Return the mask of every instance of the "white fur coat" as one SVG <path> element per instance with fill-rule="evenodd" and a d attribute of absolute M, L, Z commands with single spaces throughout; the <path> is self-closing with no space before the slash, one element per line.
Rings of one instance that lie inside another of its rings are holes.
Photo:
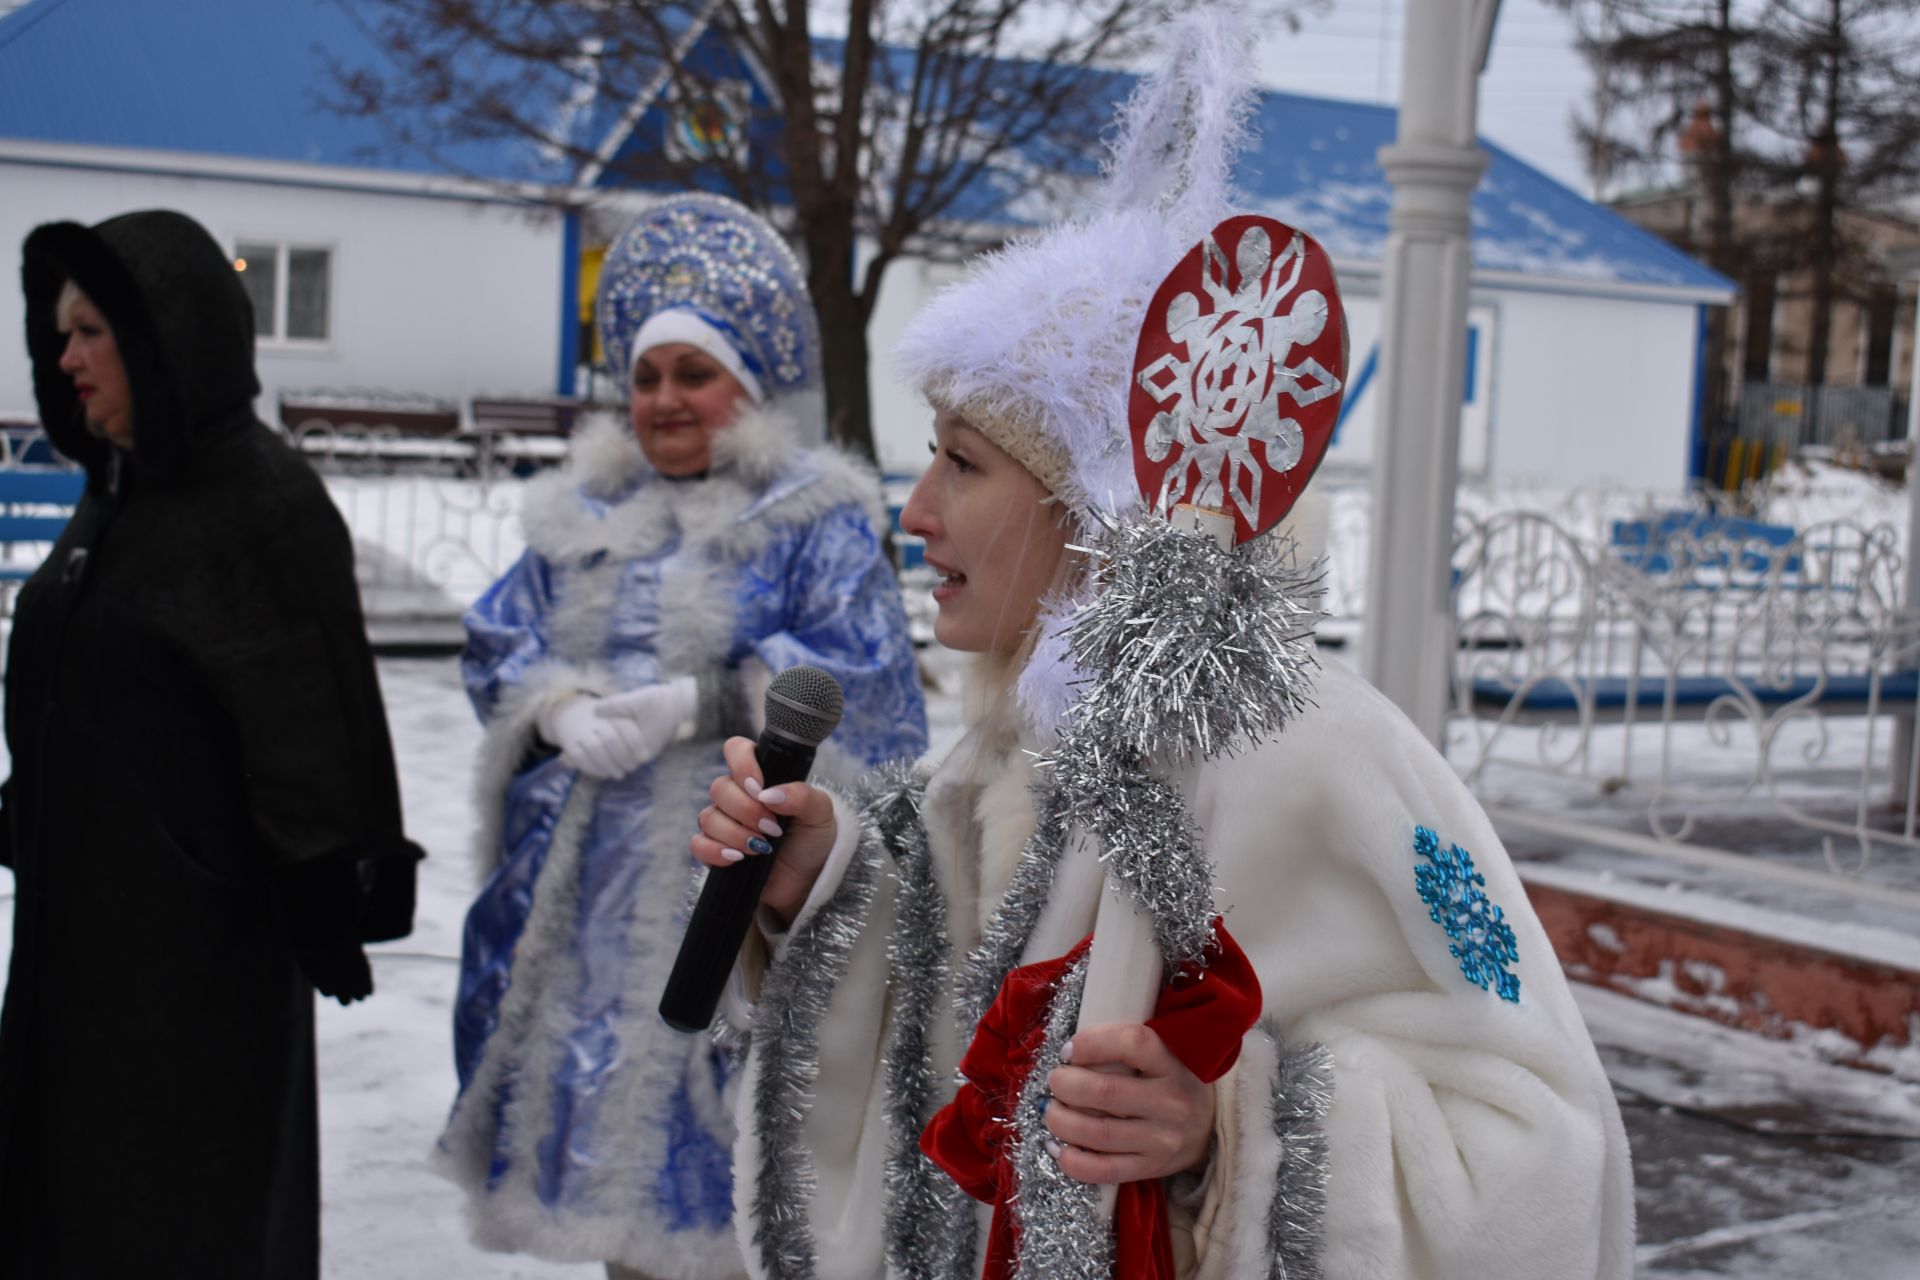
<path fill-rule="evenodd" d="M 1290 1179 L 1286 1096 L 1276 1096 L 1276 1071 L 1288 1054 L 1319 1045 L 1331 1063 L 1332 1100 L 1322 1123 L 1330 1173 L 1316 1247 L 1326 1280 L 1624 1280 L 1632 1274 L 1633 1206 L 1628 1147 L 1612 1094 L 1555 957 L 1489 821 L 1446 764 L 1391 705 L 1345 668 L 1327 668 L 1312 707 L 1276 740 L 1244 755 L 1206 763 L 1177 778 L 1218 865 L 1219 907 L 1263 982 L 1265 1015 L 1218 1089 L 1217 1145 L 1204 1185 L 1173 1209 L 1184 1278 L 1231 1280 L 1275 1274 L 1268 1211 Z M 817 1022 L 799 1155 L 814 1177 L 801 1232 L 780 1228 L 786 1247 L 800 1239 L 820 1280 L 876 1280 L 886 1274 L 889 1075 L 885 1047 L 902 995 L 888 968 L 906 876 L 853 837 L 852 806 L 843 804 L 841 837 L 823 877 L 790 932 L 775 939 L 756 1025 L 801 1015 Z M 984 732 L 964 742 L 930 780 L 919 814 L 950 927 L 951 973 L 992 913 L 1035 824 L 1030 756 L 1015 741 L 993 748 Z M 1417 887 L 1416 827 L 1467 850 L 1517 937 L 1517 1003 L 1469 982 Z M 769 1260 L 768 1178 L 792 1179 L 794 1152 L 769 1149 L 768 1072 L 783 1070 L 755 1040 L 735 1160 L 741 1242 L 756 1277 L 788 1274 Z M 1102 872 L 1067 855 L 1025 950 L 1025 963 L 1062 954 L 1091 928 Z M 802 946 L 839 960 L 815 1011 L 776 979 Z M 947 1094 L 964 1041 L 946 1009 L 929 1024 L 933 1074 Z M 838 912 L 843 942 L 820 952 L 821 925 Z"/>

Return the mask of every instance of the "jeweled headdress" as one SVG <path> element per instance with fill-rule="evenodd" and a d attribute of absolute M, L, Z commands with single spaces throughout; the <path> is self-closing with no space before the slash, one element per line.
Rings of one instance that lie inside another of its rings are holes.
<path fill-rule="evenodd" d="M 623 384 L 632 370 L 632 342 L 651 318 L 668 311 L 688 311 L 725 338 L 768 398 L 797 421 L 806 444 L 820 440 L 824 422 L 819 322 L 806 290 L 804 269 L 790 247 L 768 223 L 735 201 L 707 194 L 686 194 L 667 198 L 640 215 L 611 245 L 602 268 L 595 314 L 610 373 Z"/>

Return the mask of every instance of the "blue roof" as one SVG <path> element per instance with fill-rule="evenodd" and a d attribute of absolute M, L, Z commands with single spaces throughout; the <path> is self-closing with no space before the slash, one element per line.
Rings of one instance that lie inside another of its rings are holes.
<path fill-rule="evenodd" d="M 381 68 L 385 62 L 375 38 L 341 0 L 32 0 L 0 21 L 0 137 L 121 148 L 159 150 L 429 174 L 452 173 L 499 181 L 565 182 L 573 163 L 522 139 L 452 141 L 428 151 L 397 145 L 379 121 L 336 113 L 325 104 L 342 97 L 329 70 L 329 58 L 344 67 Z M 606 111 L 569 112 L 570 85 L 559 74 L 531 75 L 502 61 L 494 66 L 463 66 L 462 73 L 513 82 L 519 101 L 542 102 L 586 144 L 613 124 Z M 418 133 L 443 140 L 451 135 L 423 119 Z"/>
<path fill-rule="evenodd" d="M 1396 137 L 1398 113 L 1394 107 L 1268 92 L 1259 108 L 1260 149 L 1242 159 L 1235 176 L 1255 205 L 1314 234 L 1337 257 L 1379 262 L 1385 255 L 1392 191 L 1376 153 Z M 1494 144 L 1480 140 L 1490 164 L 1472 199 L 1472 258 L 1477 269 L 1557 279 L 1731 292 L 1733 283 L 1652 234 L 1568 188 Z"/>
<path fill-rule="evenodd" d="M 345 0 L 31 0 L 0 21 L 0 137 L 118 148 L 159 150 L 553 184 L 571 183 L 574 163 L 520 139 L 451 142 L 427 151 L 398 147 L 379 122 L 332 112 L 323 104 L 339 95 L 327 65 L 380 67 L 384 56 Z M 1384 258 L 1392 191 L 1375 155 L 1397 131 L 1393 107 L 1269 92 L 1259 107 L 1260 148 L 1243 159 L 1236 174 L 1253 205 L 1311 231 L 1340 259 L 1375 262 Z M 1484 141 L 1491 164 L 1472 202 L 1475 267 L 1553 280 L 1730 292 L 1731 283 L 1670 246 Z M 1043 176 L 1080 166 L 1042 131 L 1018 158 L 981 174 L 948 210 L 949 217 L 1010 224 L 1054 215 L 1058 204 L 1035 196 Z M 575 109 L 575 86 L 557 73 L 530 73 L 503 63 L 462 68 L 463 75 L 510 85 L 516 101 L 542 103 L 588 148 L 611 136 L 627 104 L 597 100 Z M 647 146 L 659 135 L 658 110 L 649 111 L 624 146 Z M 1131 90 L 1133 76 L 1091 71 L 1109 82 L 1116 101 Z M 421 119 L 412 132 L 439 140 L 453 135 L 433 119 Z M 823 40 L 820 53 L 832 59 L 839 47 Z"/>

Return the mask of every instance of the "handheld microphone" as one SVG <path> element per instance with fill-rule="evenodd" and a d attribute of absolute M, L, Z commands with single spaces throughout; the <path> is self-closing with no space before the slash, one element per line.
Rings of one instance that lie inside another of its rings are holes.
<path fill-rule="evenodd" d="M 733 866 L 710 868 L 676 957 L 659 1006 L 661 1017 L 676 1030 L 695 1033 L 709 1028 L 778 851 L 777 837 L 773 854 L 751 857 Z M 765 697 L 765 727 L 756 744 L 756 756 L 766 788 L 806 779 L 813 765 L 816 747 L 836 728 L 843 711 L 843 694 L 833 677 L 817 668 L 799 665 L 774 677 Z"/>

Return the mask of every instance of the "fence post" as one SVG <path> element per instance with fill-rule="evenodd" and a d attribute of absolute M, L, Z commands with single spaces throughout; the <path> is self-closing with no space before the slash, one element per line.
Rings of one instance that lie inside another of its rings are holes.
<path fill-rule="evenodd" d="M 1903 665 L 1914 665 L 1920 658 L 1920 264 L 1915 264 L 1915 327 L 1911 358 L 1907 433 L 1909 456 L 1906 471 L 1908 498 L 1908 536 L 1904 564 L 1903 592 L 1900 611 L 1903 624 L 1894 657 Z M 1895 803 L 1904 808 L 1911 803 L 1910 791 L 1914 772 L 1913 750 L 1916 725 L 1913 714 L 1897 717 L 1891 758 L 1893 770 L 1892 788 Z"/>

